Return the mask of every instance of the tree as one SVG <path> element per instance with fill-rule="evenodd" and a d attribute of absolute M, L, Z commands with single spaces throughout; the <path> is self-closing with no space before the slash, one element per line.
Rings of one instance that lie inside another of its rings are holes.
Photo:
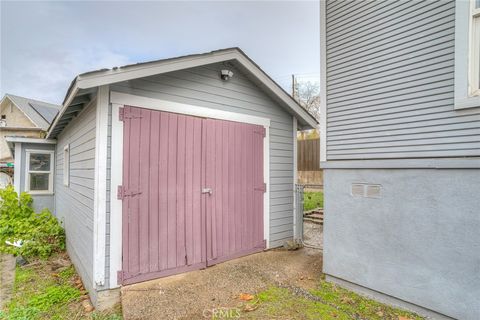
<path fill-rule="evenodd" d="M 318 82 L 304 81 L 296 81 L 296 78 L 294 81 L 294 97 L 299 103 L 303 107 L 319 121 L 320 109 L 320 87 Z"/>

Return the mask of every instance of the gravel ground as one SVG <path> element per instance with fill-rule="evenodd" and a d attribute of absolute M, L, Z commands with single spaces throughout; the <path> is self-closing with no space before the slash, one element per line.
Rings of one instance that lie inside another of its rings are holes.
<path fill-rule="evenodd" d="M 240 293 L 254 294 L 275 284 L 280 285 L 292 285 L 308 289 L 315 287 L 321 275 L 322 263 L 321 251 L 308 248 L 304 248 L 296 251 L 272 250 L 225 262 L 206 269 L 150 281 L 128 286 L 122 288 L 122 306 L 125 319 L 203 319 L 204 310 L 210 310 L 214 308 L 231 307 L 238 305 Z"/>
<path fill-rule="evenodd" d="M 313 222 L 304 221 L 304 243 L 307 245 L 311 245 L 316 247 L 323 248 L 323 225 L 312 223 Z"/>

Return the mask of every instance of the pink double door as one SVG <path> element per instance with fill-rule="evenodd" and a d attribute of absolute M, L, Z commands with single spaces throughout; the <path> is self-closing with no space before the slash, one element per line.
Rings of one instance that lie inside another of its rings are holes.
<path fill-rule="evenodd" d="M 217 263 L 265 249 L 263 223 L 264 215 L 263 208 L 265 187 L 263 179 L 263 153 L 264 127 L 236 122 L 200 118 L 134 107 L 124 106 L 121 117 L 124 123 L 123 185 L 118 188 L 118 196 L 123 202 L 123 270 L 118 274 L 122 285 L 207 267 Z"/>

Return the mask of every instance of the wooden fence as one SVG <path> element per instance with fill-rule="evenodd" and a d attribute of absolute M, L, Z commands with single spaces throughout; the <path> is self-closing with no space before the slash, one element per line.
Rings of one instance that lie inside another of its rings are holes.
<path fill-rule="evenodd" d="M 297 171 L 320 171 L 319 163 L 320 157 L 320 152 L 319 139 L 309 139 L 305 140 L 298 140 L 297 145 Z"/>

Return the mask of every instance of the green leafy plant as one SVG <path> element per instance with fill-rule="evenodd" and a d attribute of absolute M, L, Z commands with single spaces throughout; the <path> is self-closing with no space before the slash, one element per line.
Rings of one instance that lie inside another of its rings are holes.
<path fill-rule="evenodd" d="M 55 218 L 48 209 L 44 209 L 39 213 L 35 213 L 31 205 L 33 201 L 31 196 L 27 193 L 21 193 L 19 197 L 11 185 L 4 189 L 0 189 L 0 252 L 29 257 L 33 257 L 48 258 L 51 254 L 65 249 L 65 234 L 63 229 Z M 16 243 L 21 245 L 19 246 L 11 245 Z"/>

